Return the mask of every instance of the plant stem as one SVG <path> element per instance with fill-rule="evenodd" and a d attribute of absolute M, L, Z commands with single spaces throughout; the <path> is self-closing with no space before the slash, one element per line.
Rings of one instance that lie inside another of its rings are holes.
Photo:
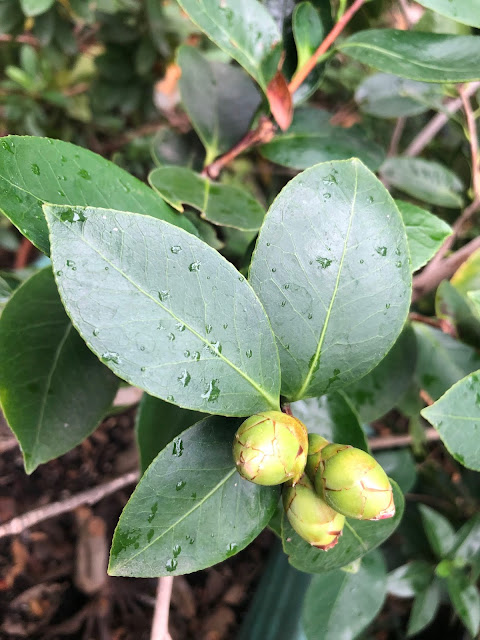
<path fill-rule="evenodd" d="M 480 201 L 480 170 L 479 161 L 478 134 L 474 115 L 469 97 L 465 91 L 465 87 L 461 87 L 459 91 L 467 120 L 468 134 L 471 152 L 472 172 L 472 186 L 474 195 L 473 200 L 476 201 Z"/>
<path fill-rule="evenodd" d="M 289 84 L 290 93 L 293 95 L 317 64 L 320 57 L 325 53 L 338 37 L 355 14 L 362 6 L 366 0 L 355 0 L 353 4 L 344 13 L 311 57 L 307 61 L 295 74 Z"/>
<path fill-rule="evenodd" d="M 390 156 L 388 157 L 397 155 L 398 151 L 398 147 L 405 125 L 406 121 L 406 117 L 399 117 L 395 125 L 392 135 L 387 155 Z"/>
<path fill-rule="evenodd" d="M 168 631 L 168 624 L 170 604 L 173 582 L 173 576 L 166 576 L 158 579 L 158 586 L 150 640 L 168 640 L 170 637 Z"/>

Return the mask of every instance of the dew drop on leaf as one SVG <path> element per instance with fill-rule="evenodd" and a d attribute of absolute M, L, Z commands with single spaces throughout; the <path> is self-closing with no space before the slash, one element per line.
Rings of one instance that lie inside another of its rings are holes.
<path fill-rule="evenodd" d="M 186 387 L 190 383 L 191 377 L 191 376 L 188 371 L 184 369 L 181 374 L 177 379 L 182 385 L 182 386 Z"/>
<path fill-rule="evenodd" d="M 172 254 L 178 254 L 182 249 L 180 245 L 175 245 L 171 247 L 170 250 Z"/>
<path fill-rule="evenodd" d="M 379 246 L 381 247 L 376 247 L 376 252 L 383 257 L 385 257 L 387 254 L 387 248 L 383 246 Z"/>
<path fill-rule="evenodd" d="M 201 396 L 202 398 L 207 400 L 207 402 L 215 402 L 218 398 L 220 394 L 220 390 L 218 386 L 219 379 L 214 379 L 209 382 L 207 389 Z"/>
<path fill-rule="evenodd" d="M 187 481 L 181 480 L 176 483 L 176 491 L 180 491 L 181 490 L 185 487 Z"/>
<path fill-rule="evenodd" d="M 198 272 L 200 269 L 201 263 L 197 261 L 196 261 L 192 263 L 188 266 L 190 272 Z"/>
<path fill-rule="evenodd" d="M 166 562 L 165 567 L 168 572 L 172 572 L 177 568 L 178 564 L 177 560 L 173 558 Z"/>
<path fill-rule="evenodd" d="M 170 294 L 168 290 L 161 290 L 163 291 L 159 291 L 158 294 L 160 301 L 162 301 L 162 302 L 169 298 Z"/>
<path fill-rule="evenodd" d="M 82 178 L 86 180 L 91 180 L 91 176 L 87 170 L 85 169 L 81 169 L 78 171 L 78 175 Z"/>
<path fill-rule="evenodd" d="M 34 163 L 32 164 L 31 165 L 31 169 L 33 174 L 38 176 L 39 174 L 40 176 L 40 169 L 38 165 L 39 164 Z"/>
<path fill-rule="evenodd" d="M 322 269 L 326 269 L 327 268 L 332 264 L 332 260 L 326 257 L 317 256 L 316 261 L 320 266 Z"/>
<path fill-rule="evenodd" d="M 252 350 L 250 349 L 249 348 L 246 352 L 246 354 L 247 358 L 251 358 L 253 354 Z"/>
<path fill-rule="evenodd" d="M 208 324 L 206 326 L 205 324 L 205 329 L 207 334 L 210 334 L 213 328 L 212 325 Z"/>
<path fill-rule="evenodd" d="M 176 437 L 173 441 L 173 446 L 172 455 L 176 456 L 177 457 L 181 457 L 183 453 L 184 449 L 183 441 L 180 437 Z"/>
<path fill-rule="evenodd" d="M 109 351 L 102 353 L 101 359 L 105 362 L 112 362 L 116 364 L 120 364 L 121 360 L 118 353 Z"/>

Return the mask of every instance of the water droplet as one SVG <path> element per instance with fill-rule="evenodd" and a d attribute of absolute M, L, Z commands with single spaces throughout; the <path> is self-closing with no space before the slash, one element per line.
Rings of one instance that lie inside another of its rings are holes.
<path fill-rule="evenodd" d="M 141 372 L 145 372 L 146 371 L 146 367 L 144 366 L 141 367 Z"/>
<path fill-rule="evenodd" d="M 158 503 L 154 503 L 151 508 L 151 511 L 147 519 L 150 524 L 153 521 L 158 510 Z"/>
<path fill-rule="evenodd" d="M 308 319 L 312 319 L 313 318 L 313 314 L 312 313 L 308 313 Z"/>
<path fill-rule="evenodd" d="M 183 441 L 180 437 L 176 437 L 173 441 L 173 446 L 172 455 L 179 457 L 181 457 L 183 453 L 184 449 Z"/>
<path fill-rule="evenodd" d="M 333 172 L 332 173 L 322 179 L 324 184 L 328 185 L 332 185 L 337 184 L 337 180 Z"/>
<path fill-rule="evenodd" d="M 180 545 L 178 544 L 176 544 L 173 548 L 173 554 L 175 558 L 179 556 L 182 550 Z"/>
<path fill-rule="evenodd" d="M 361 259 L 360 262 L 360 264 L 364 264 L 364 259 Z"/>
<path fill-rule="evenodd" d="M 78 175 L 82 178 L 86 180 L 91 180 L 91 176 L 88 171 L 84 169 L 80 169 L 78 172 Z"/>
<path fill-rule="evenodd" d="M 109 268 L 107 265 L 105 268 L 105 271 L 108 271 L 109 269 Z"/>
<path fill-rule="evenodd" d="M 99 335 L 99 329 L 94 329 L 93 332 L 93 336 L 95 336 L 95 337 Z"/>
<path fill-rule="evenodd" d="M 202 398 L 207 400 L 207 402 L 215 402 L 218 398 L 220 394 L 220 390 L 218 386 L 219 379 L 214 379 L 210 381 L 210 382 L 205 392 L 201 396 Z"/>
<path fill-rule="evenodd" d="M 61 161 L 62 163 L 66 163 L 67 162 L 67 158 L 66 157 L 62 155 L 61 157 Z"/>
<path fill-rule="evenodd" d="M 199 361 L 201 357 L 201 356 L 200 352 L 196 351 L 195 350 L 192 354 L 192 360 L 197 361 Z"/>
<path fill-rule="evenodd" d="M 172 254 L 178 254 L 182 249 L 180 245 L 173 245 L 175 246 L 171 246 L 170 250 Z"/>
<path fill-rule="evenodd" d="M 181 490 L 185 487 L 187 481 L 181 480 L 176 483 L 176 491 L 180 491 Z"/>
<path fill-rule="evenodd" d="M 318 256 L 316 259 L 316 261 L 320 266 L 323 269 L 325 269 L 329 267 L 332 263 L 332 259 L 331 259 L 324 257 Z"/>
<path fill-rule="evenodd" d="M 57 194 L 61 196 L 61 197 L 65 197 L 65 193 L 61 190 L 57 190 Z"/>
<path fill-rule="evenodd" d="M 208 324 L 206 326 L 205 324 L 205 329 L 207 334 L 210 334 L 213 328 L 212 325 Z"/>
<path fill-rule="evenodd" d="M 242 282 L 245 280 L 244 276 L 240 275 L 238 278 L 239 281 Z"/>
<path fill-rule="evenodd" d="M 190 543 L 188 544 L 192 544 L 196 541 L 195 540 L 192 536 L 186 535 L 186 540 Z"/>
<path fill-rule="evenodd" d="M 66 264 L 69 267 L 73 267 L 75 266 L 75 262 L 72 260 L 68 260 L 67 259 Z"/>
<path fill-rule="evenodd" d="M 191 497 L 193 498 L 191 499 L 196 499 L 197 495 L 197 493 L 196 492 L 192 492 Z"/>
<path fill-rule="evenodd" d="M 167 397 L 167 401 L 172 402 L 176 401 L 175 400 L 175 399 L 173 395 L 168 395 Z"/>
<path fill-rule="evenodd" d="M 175 327 L 179 332 L 183 332 L 185 329 L 185 325 L 183 323 L 179 322 L 177 323 L 176 323 Z"/>
<path fill-rule="evenodd" d="M 60 213 L 60 219 L 64 222 L 74 223 L 75 222 L 85 222 L 86 218 L 84 214 L 81 210 L 73 209 L 75 208 L 70 208 Z"/>
<path fill-rule="evenodd" d="M 286 301 L 282 301 L 281 304 L 282 307 L 285 307 L 286 305 Z"/>
<path fill-rule="evenodd" d="M 402 255 L 401 254 L 401 252 L 399 248 L 397 247 L 395 251 L 395 254 L 398 256 Z"/>
<path fill-rule="evenodd" d="M 274 274 L 277 270 L 274 266 L 271 271 L 272 271 Z"/>
<path fill-rule="evenodd" d="M 130 187 L 127 185 L 121 180 L 119 180 L 119 183 L 125 192 L 128 193 L 131 191 Z"/>
<path fill-rule="evenodd" d="M 367 202 L 371 204 L 372 202 L 373 204 L 374 200 L 373 196 L 368 196 L 367 198 Z"/>
<path fill-rule="evenodd" d="M 401 261 L 397 261 L 395 264 L 396 267 L 399 268 L 402 266 L 402 262 Z"/>
<path fill-rule="evenodd" d="M 235 554 L 238 547 L 239 546 L 235 543 L 232 542 L 228 544 L 227 549 L 227 555 L 230 556 Z"/>
<path fill-rule="evenodd" d="M 184 369 L 181 374 L 181 375 L 177 377 L 177 379 L 185 388 L 190 383 L 191 377 L 187 370 Z"/>
<path fill-rule="evenodd" d="M 3 149 L 13 154 L 15 153 L 9 143 L 5 140 L 2 140 L 1 143 L 0 143 Z"/>
<path fill-rule="evenodd" d="M 267 242 L 266 245 L 268 247 L 272 244 L 269 242 Z"/>
<path fill-rule="evenodd" d="M 390 303 L 386 303 L 385 308 L 388 309 L 392 306 L 391 305 Z"/>
<path fill-rule="evenodd" d="M 224 323 L 223 326 L 224 329 L 227 329 L 228 327 L 228 323 Z"/>
<path fill-rule="evenodd" d="M 159 291 L 158 294 L 160 301 L 164 301 L 170 297 L 170 294 L 168 290 L 162 290 L 164 291 Z"/>
<path fill-rule="evenodd" d="M 121 360 L 118 353 L 108 351 L 103 353 L 101 357 L 104 362 L 112 362 L 116 364 L 120 364 Z"/>
<path fill-rule="evenodd" d="M 376 247 L 376 252 L 383 257 L 385 257 L 387 254 L 387 248 L 383 246 L 379 246 L 381 247 Z"/>
<path fill-rule="evenodd" d="M 329 192 L 325 192 L 324 194 L 323 192 L 323 196 L 324 200 L 327 200 L 331 198 L 331 194 Z"/>
<path fill-rule="evenodd" d="M 249 348 L 246 352 L 246 354 L 247 358 L 251 358 L 253 354 L 252 350 L 250 349 Z"/>
<path fill-rule="evenodd" d="M 173 558 L 166 562 L 165 567 L 168 572 L 172 572 L 177 568 L 178 564 L 177 560 Z"/>
<path fill-rule="evenodd" d="M 291 287 L 290 286 L 287 282 L 287 284 L 284 284 L 284 289 L 287 290 Z"/>
<path fill-rule="evenodd" d="M 169 333 L 168 336 L 168 340 L 172 342 L 175 340 L 175 335 L 173 333 Z"/>
<path fill-rule="evenodd" d="M 59 277 L 63 275 L 63 272 L 60 270 L 59 269 L 56 273 L 57 276 Z"/>
<path fill-rule="evenodd" d="M 192 263 L 188 266 L 190 272 L 198 272 L 200 269 L 201 263 L 197 261 L 196 261 Z"/>
<path fill-rule="evenodd" d="M 31 165 L 31 169 L 33 174 L 38 175 L 36 176 L 40 175 L 40 169 L 38 165 L 39 164 L 34 163 L 32 164 Z"/>
<path fill-rule="evenodd" d="M 189 350 L 185 350 L 183 356 L 184 354 L 185 359 L 186 358 L 190 357 L 190 352 Z"/>

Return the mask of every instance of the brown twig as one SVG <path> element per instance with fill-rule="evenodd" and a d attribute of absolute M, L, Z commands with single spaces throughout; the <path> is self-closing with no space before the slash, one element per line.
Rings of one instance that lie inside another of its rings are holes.
<path fill-rule="evenodd" d="M 473 198 L 474 201 L 480 201 L 480 172 L 479 159 L 478 136 L 474 113 L 470 101 L 469 96 L 466 94 L 465 87 L 461 87 L 459 91 L 466 117 L 469 136 L 469 140 L 471 152 L 472 174 L 472 186 L 474 195 Z"/>
<path fill-rule="evenodd" d="M 168 640 L 170 637 L 168 631 L 168 624 L 170 604 L 173 582 L 173 576 L 159 577 L 158 584 L 157 593 L 154 613 L 150 640 Z"/>
<path fill-rule="evenodd" d="M 389 156 L 396 156 L 398 152 L 398 146 L 405 126 L 406 118 L 404 117 L 399 117 L 396 122 L 392 135 L 389 147 L 387 154 Z"/>
<path fill-rule="evenodd" d="M 404 447 L 410 445 L 413 440 L 412 435 L 406 434 L 402 435 L 388 436 L 368 439 L 369 445 L 371 450 L 374 451 Z M 426 428 L 424 435 L 426 442 L 432 442 L 440 440 L 439 433 L 433 428 Z"/>
<path fill-rule="evenodd" d="M 26 529 L 32 527 L 45 520 L 69 512 L 82 505 L 88 504 L 91 505 L 96 503 L 105 497 L 112 494 L 121 489 L 138 481 L 139 477 L 139 472 L 134 470 L 110 481 L 88 490 L 79 493 L 68 498 L 33 510 L 15 518 L 0 526 L 0 538 L 21 533 Z"/>
<path fill-rule="evenodd" d="M 413 321 L 420 322 L 441 330 L 443 332 L 456 338 L 456 331 L 454 326 L 447 320 L 440 318 L 436 318 L 423 315 L 412 311 L 409 315 L 409 319 Z"/>
<path fill-rule="evenodd" d="M 365 2 L 365 0 L 355 0 L 328 34 L 312 56 L 307 61 L 294 75 L 289 84 L 289 92 L 293 95 L 315 67 L 319 59 L 330 47 L 341 33 L 352 18 Z"/>
<path fill-rule="evenodd" d="M 37 38 L 30 34 L 22 34 L 15 36 L 8 34 L 0 34 L 0 43 L 8 43 L 12 42 L 22 44 L 27 44 L 31 46 L 36 48 L 40 48 L 41 44 Z"/>
<path fill-rule="evenodd" d="M 33 245 L 28 238 L 24 237 L 21 242 L 16 254 L 14 262 L 14 269 L 22 269 L 27 266 L 29 257 L 33 249 Z"/>

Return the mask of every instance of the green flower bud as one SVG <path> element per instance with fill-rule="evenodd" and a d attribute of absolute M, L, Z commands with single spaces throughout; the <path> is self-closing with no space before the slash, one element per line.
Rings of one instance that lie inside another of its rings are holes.
<path fill-rule="evenodd" d="M 376 460 L 366 452 L 348 445 L 330 444 L 321 450 L 321 461 L 316 473 L 314 482 L 315 488 L 318 492 L 323 492 L 324 499 L 332 508 L 348 517 L 364 520 L 377 520 L 389 518 L 395 515 L 395 509 L 392 488 L 385 472 Z"/>
<path fill-rule="evenodd" d="M 238 472 L 246 479 L 261 485 L 276 485 L 291 479 L 294 484 L 300 477 L 306 464 L 308 446 L 308 437 L 305 425 L 297 419 L 293 417 L 278 411 L 271 411 L 253 415 L 242 423 L 236 434 L 233 447 L 233 453 Z"/>
<path fill-rule="evenodd" d="M 321 452 L 330 442 L 318 434 L 310 433 L 308 436 L 308 453 L 305 471 L 311 481 L 313 482 L 321 461 Z"/>
<path fill-rule="evenodd" d="M 313 546 L 323 550 L 328 550 L 336 545 L 343 529 L 345 517 L 332 509 L 326 503 L 315 491 L 312 483 L 305 473 L 295 486 L 285 485 L 282 494 L 284 508 L 289 521 L 296 532 L 305 540 Z"/>

